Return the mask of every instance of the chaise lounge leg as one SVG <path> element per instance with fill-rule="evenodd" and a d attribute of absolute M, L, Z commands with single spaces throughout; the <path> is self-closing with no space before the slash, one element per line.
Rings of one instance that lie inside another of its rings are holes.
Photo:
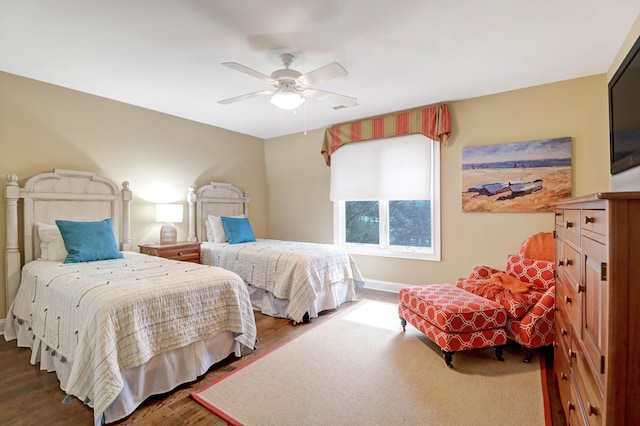
<path fill-rule="evenodd" d="M 403 329 L 403 331 L 406 331 L 406 326 L 407 322 L 404 318 L 400 317 L 401 325 Z"/>
<path fill-rule="evenodd" d="M 454 352 L 448 351 L 444 351 L 446 350 L 442 349 L 443 356 L 446 364 L 449 368 L 453 368 L 452 361 L 452 359 Z"/>
<path fill-rule="evenodd" d="M 501 346 L 495 346 L 494 349 L 496 357 L 499 361 L 504 361 L 503 354 L 503 347 Z"/>
<path fill-rule="evenodd" d="M 528 363 L 531 361 L 532 357 L 532 352 L 530 348 L 524 347 L 524 356 L 523 361 L 524 363 Z"/>

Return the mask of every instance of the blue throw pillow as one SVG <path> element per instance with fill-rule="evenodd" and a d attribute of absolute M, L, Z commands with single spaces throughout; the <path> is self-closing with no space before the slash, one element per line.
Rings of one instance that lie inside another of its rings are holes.
<path fill-rule="evenodd" d="M 235 244 L 245 242 L 251 242 L 256 240 L 248 219 L 246 218 L 221 217 L 222 224 L 226 234 L 229 244 Z"/>
<path fill-rule="evenodd" d="M 68 254 L 63 263 L 71 263 L 123 258 L 123 254 L 119 251 L 113 234 L 112 219 L 110 218 L 96 222 L 78 222 L 63 220 L 55 220 L 56 224 L 60 230 Z"/>

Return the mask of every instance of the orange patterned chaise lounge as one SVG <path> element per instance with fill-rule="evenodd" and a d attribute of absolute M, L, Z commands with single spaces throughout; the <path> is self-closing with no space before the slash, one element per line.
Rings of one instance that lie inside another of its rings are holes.
<path fill-rule="evenodd" d="M 403 330 L 408 322 L 440 347 L 447 366 L 452 367 L 452 357 L 454 352 L 464 350 L 494 347 L 497 358 L 502 361 L 502 346 L 508 342 L 505 327 L 507 320 L 507 312 L 500 304 L 474 294 L 452 285 L 444 284 L 432 284 L 434 285 L 406 287 L 401 289 L 398 295 L 399 301 L 398 310 Z"/>
<path fill-rule="evenodd" d="M 458 279 L 456 286 L 499 303 L 506 309 L 508 316 L 506 330 L 509 339 L 518 343 L 524 348 L 524 362 L 529 362 L 532 356 L 531 349 L 551 345 L 554 340 L 555 280 L 554 242 L 553 234 L 549 232 L 541 232 L 527 239 L 520 247 L 519 254 L 508 256 L 506 267 L 504 271 L 485 266 L 476 267 L 467 279 Z"/>

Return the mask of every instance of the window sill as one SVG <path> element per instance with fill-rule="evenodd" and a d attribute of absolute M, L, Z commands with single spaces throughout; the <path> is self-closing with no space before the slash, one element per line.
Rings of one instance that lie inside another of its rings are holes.
<path fill-rule="evenodd" d="M 404 250 L 395 250 L 361 246 L 353 245 L 341 245 L 346 249 L 348 253 L 353 254 L 371 256 L 386 257 L 417 260 L 435 261 L 439 262 L 441 259 L 439 253 Z"/>

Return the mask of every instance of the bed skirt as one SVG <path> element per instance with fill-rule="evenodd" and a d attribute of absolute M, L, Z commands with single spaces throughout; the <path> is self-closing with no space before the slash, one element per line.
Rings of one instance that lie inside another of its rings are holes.
<path fill-rule="evenodd" d="M 356 300 L 354 280 L 348 279 L 333 284 L 317 294 L 316 298 L 308 309 L 309 318 L 316 318 L 320 312 L 327 310 L 335 309 L 343 303 Z M 253 309 L 257 310 L 266 315 L 275 317 L 292 319 L 288 312 L 289 300 L 278 298 L 268 291 L 248 285 L 249 293 Z"/>
<path fill-rule="evenodd" d="M 168 392 L 180 385 L 193 381 L 207 372 L 212 365 L 225 359 L 231 354 L 241 357 L 241 345 L 235 340 L 232 332 L 224 331 L 211 338 L 199 341 L 178 349 L 156 355 L 143 365 L 131 368 L 121 372 L 124 383 L 124 387 L 116 399 L 105 412 L 103 419 L 105 423 L 115 422 L 129 415 L 149 396 Z M 17 339 L 17 347 L 29 347 L 32 351 L 30 361 L 32 365 L 40 364 L 40 369 L 49 372 L 55 372 L 60 383 L 60 387 L 64 392 L 72 367 L 72 362 L 63 362 L 53 348 L 49 348 L 29 331 L 27 323 L 19 324 L 15 318 L 9 327 L 5 327 L 5 337 L 7 341 Z"/>

